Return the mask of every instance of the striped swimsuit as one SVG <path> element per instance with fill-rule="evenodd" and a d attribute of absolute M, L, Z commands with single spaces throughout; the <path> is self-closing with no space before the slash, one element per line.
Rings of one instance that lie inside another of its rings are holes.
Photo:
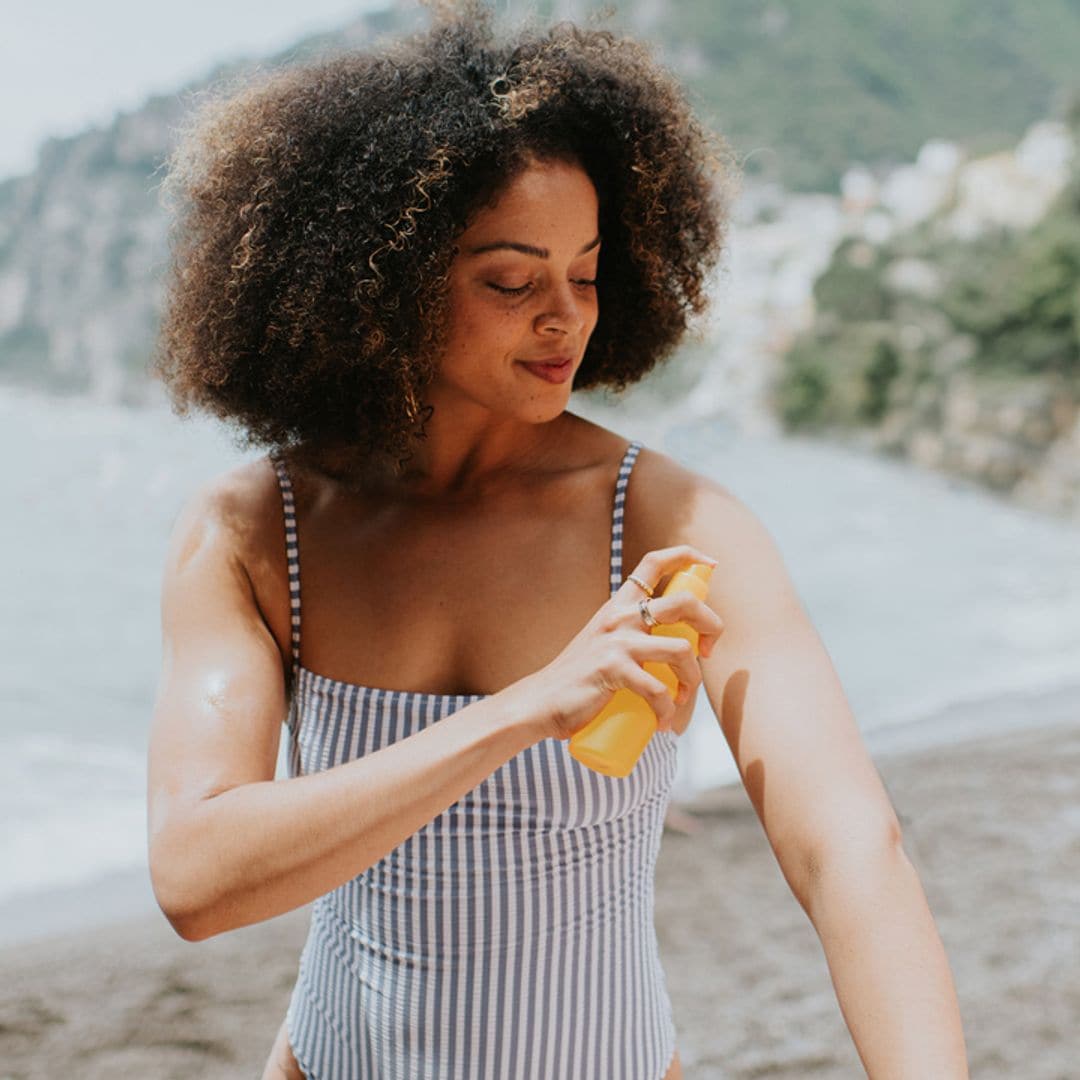
<path fill-rule="evenodd" d="M 521 752 L 366 871 L 316 901 L 286 1020 L 293 1052 L 306 1078 L 337 1080 L 662 1080 L 676 1052 L 676 1034 L 654 926 L 654 872 L 677 759 L 676 734 L 658 730 L 628 778 L 609 778 L 576 762 L 563 739 L 547 738 Z M 380 689 L 330 679 L 300 666 L 300 563 L 292 487 L 282 459 L 272 455 L 283 497 L 291 608 L 293 687 L 288 718 L 290 776 L 324 770 L 401 740 L 487 695 L 452 695 Z M 622 518 L 627 482 L 641 444 L 634 440 L 621 461 L 615 492 L 610 559 L 610 590 L 614 594 L 622 582 Z"/>

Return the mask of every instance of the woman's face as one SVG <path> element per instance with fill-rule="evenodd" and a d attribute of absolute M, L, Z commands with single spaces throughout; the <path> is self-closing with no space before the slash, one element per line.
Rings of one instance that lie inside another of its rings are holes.
<path fill-rule="evenodd" d="M 431 397 L 463 399 L 503 415 L 534 423 L 552 419 L 566 409 L 573 381 L 598 317 L 596 280 L 599 249 L 597 192 L 587 174 L 577 165 L 558 162 L 534 162 L 505 188 L 494 206 L 481 210 L 459 238 L 450 273 L 450 320 L 447 343 Z M 567 361 L 564 371 L 527 366 L 542 361 L 553 362 Z"/>

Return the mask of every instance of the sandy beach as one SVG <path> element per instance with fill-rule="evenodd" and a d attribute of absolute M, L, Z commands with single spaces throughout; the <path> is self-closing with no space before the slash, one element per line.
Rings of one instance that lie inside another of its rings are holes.
<path fill-rule="evenodd" d="M 1075 694 L 1049 708 L 1032 698 L 1008 707 L 1024 710 L 1023 729 L 968 736 L 914 749 L 867 741 L 905 830 L 905 848 L 920 874 L 958 985 L 972 1076 L 984 1080 L 1073 1080 L 1080 1075 L 1076 1034 L 1080 1013 L 1080 709 Z M 288 1000 L 309 913 L 305 910 L 194 945 L 178 939 L 159 914 L 6 947 L 0 953 L 0 1080 L 93 1080 L 122 1077 L 164 1080 L 258 1077 Z M 823 953 L 812 925 L 790 893 L 741 785 L 708 792 L 690 806 L 702 827 L 695 834 L 665 831 L 657 872 L 656 919 L 686 1078 L 843 1078 L 865 1076 L 837 1005 Z"/>

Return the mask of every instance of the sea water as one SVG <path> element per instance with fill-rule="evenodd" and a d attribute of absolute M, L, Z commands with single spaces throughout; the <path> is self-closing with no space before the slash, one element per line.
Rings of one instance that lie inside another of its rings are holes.
<path fill-rule="evenodd" d="M 238 452 L 222 425 L 205 419 L 180 421 L 165 408 L 136 410 L 2 391 L 0 395 L 0 603 L 0 902 L 146 868 L 146 742 L 160 667 L 159 589 L 167 541 L 179 509 L 199 484 L 259 452 Z M 802 600 L 840 677 L 857 723 L 864 734 L 916 724 L 950 703 L 967 701 L 976 726 L 987 702 L 1080 681 L 1080 527 L 1024 510 L 966 484 L 905 465 L 804 439 L 744 436 L 723 422 L 686 421 L 677 406 L 639 416 L 571 406 L 719 481 L 753 510 L 775 539 Z M 737 769 L 703 692 L 681 743 L 676 799 L 737 779 Z"/>

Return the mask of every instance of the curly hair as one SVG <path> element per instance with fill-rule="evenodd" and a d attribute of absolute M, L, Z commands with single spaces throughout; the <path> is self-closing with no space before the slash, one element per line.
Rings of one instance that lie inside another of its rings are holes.
<path fill-rule="evenodd" d="M 192 112 L 166 162 L 162 201 L 174 210 L 162 322 L 149 372 L 165 384 L 175 414 L 185 416 L 194 405 L 238 429 L 241 446 L 270 448 L 350 486 L 373 451 L 405 461 L 430 412 L 420 407 L 425 387 L 437 370 L 448 306 L 448 277 L 456 240 L 471 219 L 533 160 L 574 161 L 586 170 L 598 193 L 602 248 L 597 279 L 599 317 L 573 387 L 626 389 L 672 351 L 686 331 L 688 318 L 705 310 L 707 277 L 718 261 L 727 229 L 729 144 L 697 121 L 676 79 L 636 40 L 563 22 L 549 28 L 519 27 L 506 41 L 495 33 L 490 12 L 475 0 L 454 5 L 439 4 L 428 28 L 368 49 L 325 54 L 297 66 L 242 77 L 240 85 L 211 92 Z"/>

